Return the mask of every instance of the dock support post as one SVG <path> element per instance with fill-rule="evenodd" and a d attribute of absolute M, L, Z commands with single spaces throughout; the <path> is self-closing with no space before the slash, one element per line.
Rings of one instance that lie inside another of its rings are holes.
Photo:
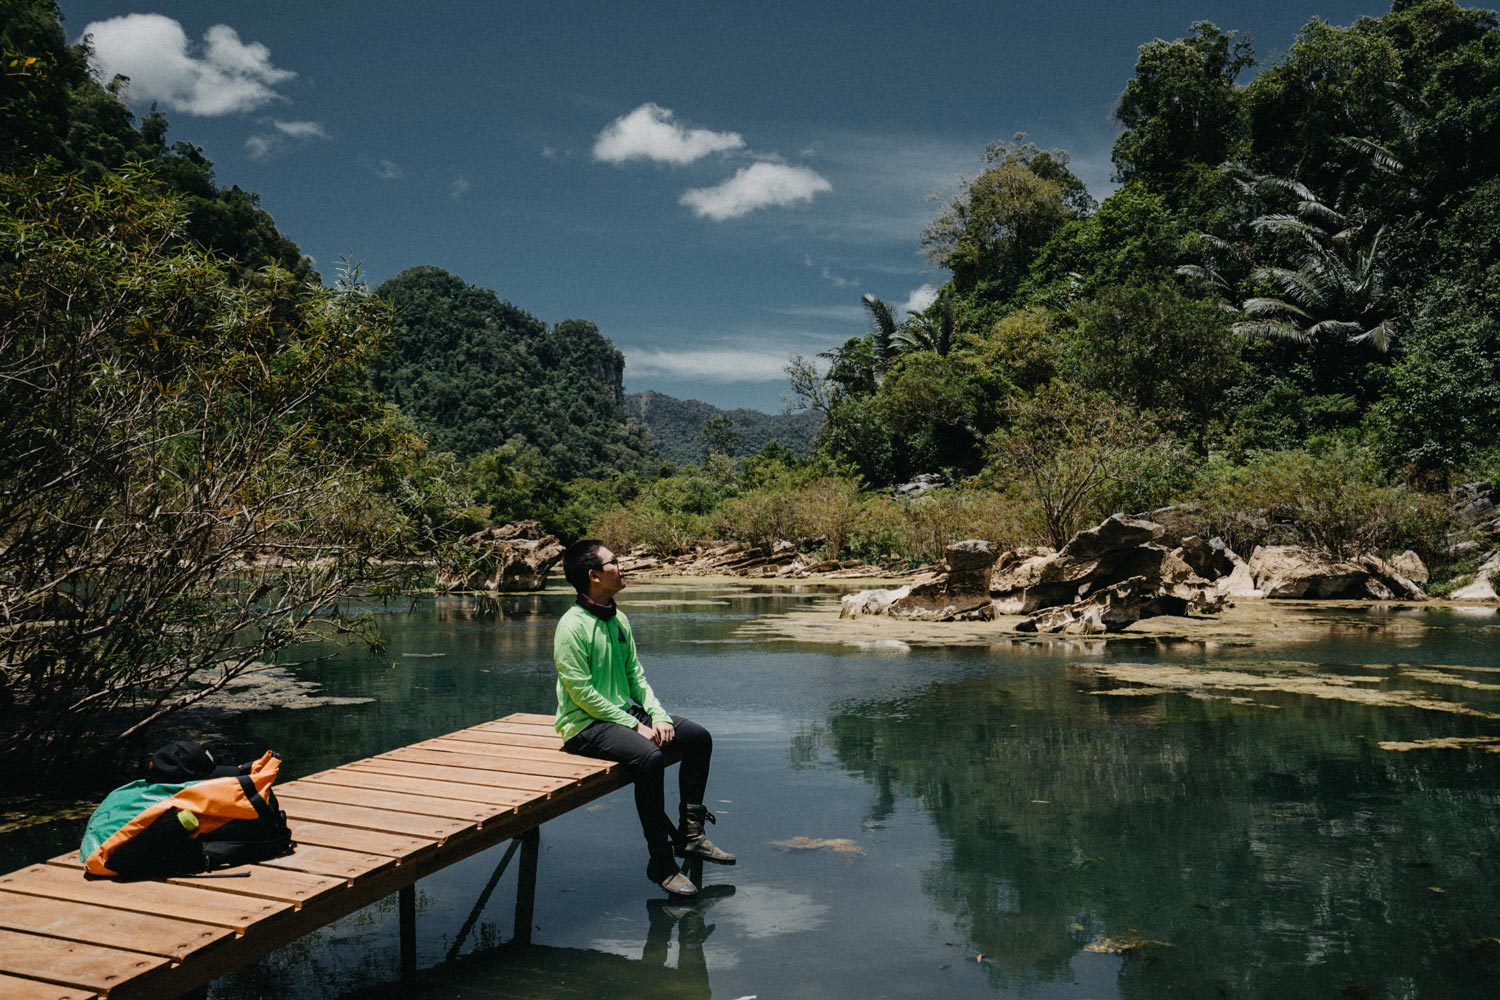
<path fill-rule="evenodd" d="M 536 827 L 520 836 L 521 846 L 515 914 L 514 940 L 522 944 L 531 944 L 539 851 L 540 827 Z"/>
<path fill-rule="evenodd" d="M 400 952 L 400 975 L 403 980 L 413 977 L 417 967 L 415 922 L 416 916 L 416 904 L 415 883 L 401 887 L 398 891 L 399 932 Z"/>

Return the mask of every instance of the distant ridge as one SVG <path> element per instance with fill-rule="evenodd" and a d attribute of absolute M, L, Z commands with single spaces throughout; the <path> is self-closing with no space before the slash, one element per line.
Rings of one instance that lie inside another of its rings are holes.
<path fill-rule="evenodd" d="M 644 392 L 625 395 L 623 405 L 625 413 L 646 425 L 663 457 L 676 464 L 701 463 L 705 456 L 701 433 L 705 422 L 718 415 L 727 414 L 732 421 L 737 439 L 735 455 L 741 457 L 757 454 L 771 441 L 776 441 L 800 457 L 811 453 L 813 441 L 821 425 L 820 415 L 810 412 L 791 414 L 769 414 L 746 408 L 724 410 L 699 400 L 685 400 L 649 390 Z"/>

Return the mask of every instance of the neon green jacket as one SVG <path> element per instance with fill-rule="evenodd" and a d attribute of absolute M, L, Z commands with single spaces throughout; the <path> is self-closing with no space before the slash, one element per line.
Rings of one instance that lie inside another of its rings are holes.
<path fill-rule="evenodd" d="M 626 711 L 633 699 L 657 721 L 670 718 L 644 677 L 628 618 L 622 611 L 606 622 L 575 604 L 561 618 L 554 634 L 554 659 L 558 677 L 556 688 L 558 701 L 555 728 L 566 742 L 598 719 L 635 729 L 638 721 Z"/>

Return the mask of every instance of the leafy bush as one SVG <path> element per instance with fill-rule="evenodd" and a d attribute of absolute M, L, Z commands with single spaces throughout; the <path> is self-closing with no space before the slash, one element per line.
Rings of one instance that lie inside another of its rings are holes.
<path fill-rule="evenodd" d="M 1165 471 L 1185 467 L 1174 459 L 1171 445 L 1157 431 L 1150 417 L 1130 410 L 1101 393 L 1093 393 L 1056 380 L 1034 394 L 1017 398 L 1007 406 L 1008 426 L 994 437 L 986 477 L 1014 499 L 1035 534 L 1060 549 L 1079 529 L 1119 509 L 1138 509 L 1152 504 L 1170 490 L 1159 482 L 1172 478 Z"/>
<path fill-rule="evenodd" d="M 1232 548 L 1244 555 L 1260 544 L 1301 543 L 1321 548 L 1340 558 L 1410 548 L 1430 562 L 1439 552 L 1451 524 L 1445 497 L 1420 493 L 1407 487 L 1378 485 L 1368 459 L 1345 450 L 1316 455 L 1301 450 L 1261 453 L 1244 465 L 1210 464 L 1198 489 L 1208 530 L 1225 538 Z"/>
<path fill-rule="evenodd" d="M 879 560 L 893 556 L 912 564 L 930 564 L 940 562 L 947 546 L 956 541 L 974 538 L 985 539 L 1002 550 L 1037 540 L 1027 530 L 1024 516 L 1013 498 L 996 491 L 972 488 L 937 489 L 912 500 L 899 500 L 884 496 L 871 498 L 866 505 L 860 529 L 855 533 L 853 546 L 868 559 Z"/>
<path fill-rule="evenodd" d="M 121 740 L 224 685 L 293 642 L 349 630 L 337 609 L 356 589 L 391 582 L 413 547 L 443 530 L 427 491 L 445 492 L 440 468 L 422 469 L 420 444 L 368 388 L 368 365 L 389 334 L 390 314 L 353 279 L 329 290 L 271 266 L 243 279 L 229 264 L 183 243 L 181 207 L 147 183 L 110 174 L 96 183 L 35 173 L 0 180 L 0 465 L 0 749 L 0 758 L 79 759 L 100 741 Z"/>
<path fill-rule="evenodd" d="M 864 508 L 857 482 L 851 479 L 823 476 L 808 482 L 801 488 L 799 498 L 799 520 L 804 533 L 823 538 L 824 557 L 831 560 L 839 559 L 851 536 L 858 529 Z"/>
<path fill-rule="evenodd" d="M 800 491 L 790 483 L 777 483 L 728 500 L 723 505 L 715 522 L 724 536 L 744 542 L 770 552 L 777 541 L 787 540 L 797 543 L 807 534 L 804 518 L 805 509 Z"/>
<path fill-rule="evenodd" d="M 642 496 L 626 506 L 603 512 L 590 523 L 587 534 L 605 540 L 620 552 L 642 546 L 656 556 L 668 556 L 688 551 L 698 543 L 712 536 L 712 525 L 708 517 L 669 512 Z"/>

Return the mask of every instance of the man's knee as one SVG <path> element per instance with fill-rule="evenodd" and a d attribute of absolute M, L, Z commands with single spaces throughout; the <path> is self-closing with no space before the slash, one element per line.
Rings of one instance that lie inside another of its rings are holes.
<path fill-rule="evenodd" d="M 676 733 L 675 739 L 680 742 L 685 750 L 690 749 L 698 753 L 709 753 L 712 748 L 712 736 L 706 728 L 690 720 L 680 719 L 675 723 Z"/>
<path fill-rule="evenodd" d="M 629 762 L 633 771 L 638 778 L 644 776 L 663 773 L 666 765 L 664 757 L 660 748 L 652 746 L 648 752 L 644 752 Z"/>

